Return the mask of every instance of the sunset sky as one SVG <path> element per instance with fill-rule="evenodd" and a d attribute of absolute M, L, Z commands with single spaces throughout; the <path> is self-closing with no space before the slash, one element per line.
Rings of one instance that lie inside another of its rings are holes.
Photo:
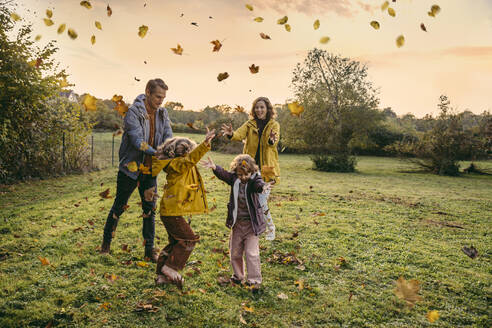
<path fill-rule="evenodd" d="M 379 9 L 384 0 L 250 0 L 246 2 L 237 0 L 90 0 L 93 8 L 89 10 L 81 6 L 79 0 L 18 0 L 19 6 L 14 10 L 27 22 L 33 22 L 35 34 L 42 34 L 41 45 L 55 38 L 60 49 L 56 57 L 70 75 L 69 80 L 77 93 L 89 93 L 99 98 L 111 98 L 113 94 L 122 94 L 128 103 L 143 91 L 148 78 L 162 77 L 169 87 L 167 101 L 179 101 L 188 109 L 199 110 L 207 105 L 226 104 L 250 108 L 252 100 L 259 96 L 268 96 L 273 103 L 284 103 L 292 97 L 290 83 L 295 65 L 303 60 L 310 49 L 316 47 L 366 63 L 369 69 L 369 78 L 379 90 L 380 108 L 390 107 L 398 114 L 413 113 L 419 117 L 429 113 L 436 114 L 439 96 L 446 93 L 454 106 L 460 111 L 468 109 L 476 113 L 492 109 L 492 0 L 398 0 L 389 4 L 396 10 L 396 18 Z M 79 38 L 72 40 L 65 34 L 57 35 L 57 27 L 63 23 L 76 30 Z M 53 10 L 54 26 L 46 27 L 42 21 L 48 8 Z M 289 32 L 275 22 L 284 15 L 288 16 L 293 31 Z M 434 19 L 426 14 L 433 4 L 438 4 L 442 10 Z M 220 52 L 212 52 L 210 41 L 217 39 L 224 42 Z M 142 39 L 137 34 L 139 25 L 149 25 L 148 34 Z M 396 48 L 395 39 L 402 33 L 407 41 L 402 48 Z M 175 55 L 170 49 L 179 43 L 185 49 L 182 56 Z M 227 71 L 231 76 L 223 82 L 217 82 L 217 74 Z M 247 67 L 253 64 L 261 66 L 258 74 L 252 75 Z M 373 20 L 380 21 L 381 29 L 376 31 L 368 24 Z M 321 36 L 329 36 L 331 40 L 326 46 L 318 43 Z M 259 32 L 269 34 L 272 40 L 261 40 Z M 110 18 L 105 14 L 108 3 L 114 12 Z M 321 28 L 313 30 L 313 21 L 320 19 Z M 102 32 L 93 25 L 96 20 L 102 23 Z M 257 15 L 265 18 L 261 24 L 253 20 Z M 96 44 L 91 46 L 90 37 L 96 35 Z M 421 22 L 427 27 L 427 33 L 420 30 Z M 251 12 L 244 6 L 248 3 L 255 8 Z M 198 23 L 198 27 L 191 25 L 191 21 Z"/>

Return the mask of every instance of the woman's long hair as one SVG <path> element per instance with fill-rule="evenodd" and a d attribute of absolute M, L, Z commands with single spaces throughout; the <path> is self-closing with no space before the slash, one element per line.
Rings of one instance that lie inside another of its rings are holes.
<path fill-rule="evenodd" d="M 250 117 L 253 119 L 259 119 L 256 115 L 255 110 L 256 105 L 259 101 L 263 101 L 265 104 L 267 108 L 266 121 L 270 121 L 268 120 L 273 119 L 276 117 L 276 112 L 272 105 L 270 101 L 267 97 L 259 97 L 253 101 L 252 108 L 250 113 Z"/>

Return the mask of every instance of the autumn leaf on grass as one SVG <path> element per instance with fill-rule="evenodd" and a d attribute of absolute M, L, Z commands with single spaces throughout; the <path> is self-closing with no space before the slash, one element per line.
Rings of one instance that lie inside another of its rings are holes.
<path fill-rule="evenodd" d="M 100 197 L 106 199 L 113 198 L 108 194 L 110 193 L 110 189 L 108 187 L 106 190 L 100 193 L 99 194 Z"/>
<path fill-rule="evenodd" d="M 302 280 L 297 280 L 293 283 L 297 286 L 298 290 L 303 290 L 304 288 L 304 281 Z"/>
<path fill-rule="evenodd" d="M 380 26 L 379 22 L 375 21 L 371 21 L 370 24 L 374 29 L 379 30 L 380 28 Z"/>
<path fill-rule="evenodd" d="M 82 1 L 81 0 L 80 5 L 88 9 L 91 9 L 92 7 L 91 3 L 88 1 Z"/>
<path fill-rule="evenodd" d="M 183 49 L 180 44 L 179 45 L 178 43 L 176 48 L 170 48 L 174 53 L 178 55 L 182 55 L 183 51 Z"/>
<path fill-rule="evenodd" d="M 255 74 L 259 72 L 259 66 L 254 65 L 256 64 L 251 64 L 253 65 L 249 66 L 249 69 L 252 74 Z"/>
<path fill-rule="evenodd" d="M 393 17 L 397 16 L 396 15 L 396 13 L 394 9 L 390 7 L 389 6 L 388 10 L 387 10 L 389 15 Z"/>
<path fill-rule="evenodd" d="M 255 23 L 256 22 L 260 22 L 258 23 L 263 22 L 264 19 L 261 17 L 258 17 L 254 18 Z"/>
<path fill-rule="evenodd" d="M 245 6 L 248 10 L 253 11 L 253 6 L 249 4 L 246 4 Z"/>
<path fill-rule="evenodd" d="M 403 35 L 401 35 L 397 37 L 396 42 L 397 47 L 399 48 L 403 46 L 405 42 L 405 39 Z"/>
<path fill-rule="evenodd" d="M 99 307 L 99 309 L 103 310 L 101 309 L 103 309 L 107 311 L 109 311 L 109 310 L 111 306 L 112 305 L 108 302 L 106 302 L 102 303 Z"/>
<path fill-rule="evenodd" d="M 138 312 L 145 312 L 154 313 L 158 311 L 159 309 L 159 308 L 150 303 L 138 303 L 136 306 L 135 311 Z"/>
<path fill-rule="evenodd" d="M 143 268 L 148 267 L 149 267 L 149 264 L 147 262 L 139 261 L 135 263 L 137 264 L 136 265 L 140 267 L 145 267 Z"/>
<path fill-rule="evenodd" d="M 427 32 L 427 30 L 423 22 L 422 24 L 421 22 L 420 26 L 421 30 L 424 30 L 422 31 Z"/>
<path fill-rule="evenodd" d="M 313 24 L 313 26 L 314 30 L 315 30 L 319 29 L 320 25 L 320 22 L 318 18 Z"/>
<path fill-rule="evenodd" d="M 290 103 L 288 104 L 288 108 L 290 111 L 292 115 L 300 116 L 300 114 L 304 112 L 304 107 L 301 105 L 296 101 L 292 103 Z"/>
<path fill-rule="evenodd" d="M 67 33 L 71 39 L 75 40 L 78 36 L 78 35 L 74 29 L 70 28 L 69 28 L 67 32 Z"/>
<path fill-rule="evenodd" d="M 229 76 L 230 75 L 226 72 L 222 73 L 219 73 L 217 77 L 217 80 L 220 82 L 228 78 Z"/>
<path fill-rule="evenodd" d="M 46 26 L 50 26 L 54 25 L 54 23 L 51 19 L 45 18 L 43 19 Z"/>
<path fill-rule="evenodd" d="M 82 103 L 86 111 L 96 111 L 97 109 L 96 103 L 97 99 L 89 94 L 86 94 Z"/>
<path fill-rule="evenodd" d="M 10 15 L 13 20 L 15 21 L 19 21 L 21 18 L 19 15 L 13 12 L 10 14 Z"/>
<path fill-rule="evenodd" d="M 431 9 L 428 13 L 429 16 L 434 17 L 440 12 L 441 8 L 437 5 L 433 5 L 432 4 Z"/>
<path fill-rule="evenodd" d="M 57 32 L 58 34 L 62 34 L 65 30 L 66 26 L 66 24 L 61 24 L 58 29 Z"/>
<path fill-rule="evenodd" d="M 277 20 L 277 24 L 282 25 L 287 23 L 288 19 L 288 17 L 286 16 L 283 17 Z"/>
<path fill-rule="evenodd" d="M 114 274 L 110 274 L 112 275 L 107 275 L 107 277 L 106 277 L 109 283 L 115 283 L 113 282 L 117 280 L 118 279 L 120 279 Z"/>
<path fill-rule="evenodd" d="M 92 35 L 91 38 L 91 43 L 93 46 L 96 42 L 96 39 L 95 35 Z"/>
<path fill-rule="evenodd" d="M 242 303 L 242 309 L 247 312 L 251 313 L 255 312 L 254 311 L 253 307 L 249 307 L 244 303 Z"/>
<path fill-rule="evenodd" d="M 142 38 L 144 38 L 147 33 L 149 28 L 145 25 L 141 25 L 139 28 L 138 35 L 139 36 Z"/>
<path fill-rule="evenodd" d="M 413 307 L 417 301 L 421 301 L 421 297 L 417 294 L 420 290 L 420 282 L 414 279 L 407 281 L 401 276 L 396 282 L 396 287 L 394 290 L 395 295 L 400 299 L 405 300 L 408 306 Z"/>
<path fill-rule="evenodd" d="M 50 265 L 50 261 L 46 258 L 44 257 L 38 256 L 38 259 L 42 262 L 40 263 L 44 266 Z"/>
<path fill-rule="evenodd" d="M 276 296 L 280 299 L 281 299 L 285 300 L 289 298 L 288 297 L 287 295 L 283 293 L 280 293 Z"/>
<path fill-rule="evenodd" d="M 108 4 L 107 7 L 107 15 L 109 18 L 112 14 L 112 10 L 110 6 Z"/>
<path fill-rule="evenodd" d="M 102 26 L 100 22 L 99 21 L 95 21 L 95 27 L 100 30 L 102 30 Z"/>
<path fill-rule="evenodd" d="M 260 37 L 263 39 L 267 40 L 271 40 L 270 36 L 262 32 L 261 34 L 260 32 Z"/>
<path fill-rule="evenodd" d="M 213 52 L 217 52 L 221 49 L 222 45 L 220 41 L 219 40 L 216 40 L 209 42 L 214 45 Z"/>
<path fill-rule="evenodd" d="M 381 10 L 384 11 L 389 7 L 389 3 L 390 2 L 386 1 L 381 5 Z"/>
<path fill-rule="evenodd" d="M 243 317 L 241 313 L 239 315 L 239 320 L 241 324 L 247 325 L 247 323 Z"/>
<path fill-rule="evenodd" d="M 429 311 L 426 316 L 429 322 L 432 323 L 439 319 L 439 312 L 436 310 L 431 310 L 433 311 Z"/>
<path fill-rule="evenodd" d="M 52 10 L 48 9 L 46 11 L 46 15 L 48 18 L 52 18 L 53 14 Z"/>
<path fill-rule="evenodd" d="M 319 42 L 322 44 L 326 44 L 330 41 L 330 37 L 324 36 L 326 37 L 322 37 Z"/>

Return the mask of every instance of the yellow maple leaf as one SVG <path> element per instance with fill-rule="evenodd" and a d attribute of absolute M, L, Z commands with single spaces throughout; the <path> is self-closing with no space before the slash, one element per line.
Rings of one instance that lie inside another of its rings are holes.
<path fill-rule="evenodd" d="M 299 290 L 303 290 L 304 288 L 304 281 L 302 280 L 298 280 L 294 282 L 298 289 Z"/>
<path fill-rule="evenodd" d="M 326 37 L 322 37 L 319 42 L 322 44 L 326 44 L 330 41 L 330 37 L 324 36 Z"/>
<path fill-rule="evenodd" d="M 52 26 L 54 23 L 51 19 L 45 18 L 43 19 L 46 26 Z"/>
<path fill-rule="evenodd" d="M 64 23 L 60 25 L 57 31 L 58 34 L 62 34 L 65 30 L 66 28 L 66 24 Z"/>
<path fill-rule="evenodd" d="M 115 94 L 112 98 L 111 100 L 113 100 L 111 101 L 118 103 L 116 102 L 122 101 L 123 97 L 121 96 L 119 96 Z"/>
<path fill-rule="evenodd" d="M 80 5 L 88 9 L 91 9 L 92 7 L 91 3 L 88 1 L 82 1 L 81 0 Z"/>
<path fill-rule="evenodd" d="M 106 302 L 102 303 L 99 307 L 100 309 L 104 309 L 104 310 L 108 311 L 111 306 L 112 305 L 108 302 Z"/>
<path fill-rule="evenodd" d="M 277 24 L 282 25 L 286 23 L 287 23 L 288 19 L 288 17 L 286 16 L 283 17 L 277 20 Z"/>
<path fill-rule="evenodd" d="M 401 35 L 397 37 L 396 42 L 397 47 L 399 48 L 403 46 L 405 42 L 405 39 L 403 35 Z"/>
<path fill-rule="evenodd" d="M 147 33 L 149 28 L 145 25 L 141 25 L 139 28 L 138 35 L 142 38 L 144 38 Z"/>
<path fill-rule="evenodd" d="M 316 30 L 319 29 L 320 25 L 320 22 L 318 18 L 313 24 L 313 28 Z"/>
<path fill-rule="evenodd" d="M 93 46 L 96 42 L 96 39 L 95 35 L 92 35 L 91 38 L 91 43 Z"/>
<path fill-rule="evenodd" d="M 253 11 L 253 6 L 249 4 L 246 4 L 245 6 L 248 10 Z"/>
<path fill-rule="evenodd" d="M 97 99 L 89 94 L 86 94 L 84 98 L 82 103 L 86 110 L 87 111 L 96 111 L 97 109 L 96 103 Z"/>
<path fill-rule="evenodd" d="M 138 261 L 136 264 L 137 266 L 142 267 L 149 267 L 149 264 L 145 262 L 141 261 Z"/>
<path fill-rule="evenodd" d="M 436 321 L 439 317 L 439 312 L 436 310 L 431 310 L 433 311 L 429 311 L 426 316 L 429 322 L 432 323 Z"/>
<path fill-rule="evenodd" d="M 71 39 L 75 39 L 79 36 L 78 35 L 75 30 L 74 30 L 71 28 L 69 28 L 67 32 L 67 33 Z"/>
<path fill-rule="evenodd" d="M 174 53 L 178 55 L 182 55 L 183 51 L 183 49 L 180 44 L 179 45 L 178 43 L 176 48 L 170 48 Z"/>
<path fill-rule="evenodd" d="M 253 313 L 254 311 L 253 307 L 249 307 L 244 304 L 243 303 L 242 308 L 243 310 L 250 313 Z"/>
<path fill-rule="evenodd" d="M 370 24 L 373 28 L 377 30 L 380 29 L 380 25 L 379 22 L 375 21 L 371 21 Z"/>
<path fill-rule="evenodd" d="M 264 19 L 261 17 L 257 17 L 253 19 L 255 20 L 253 21 L 260 22 L 258 23 L 263 22 Z"/>
<path fill-rule="evenodd" d="M 46 258 L 44 257 L 38 256 L 38 259 L 42 262 L 40 263 L 44 266 L 50 265 L 50 261 Z"/>
<path fill-rule="evenodd" d="M 440 12 L 441 8 L 437 5 L 433 5 L 432 4 L 431 9 L 428 13 L 429 16 L 434 17 Z"/>
<path fill-rule="evenodd" d="M 220 41 L 218 40 L 214 40 L 210 42 L 210 43 L 214 45 L 213 52 L 217 52 L 221 49 L 222 45 Z"/>
<path fill-rule="evenodd" d="M 102 30 L 102 26 L 100 22 L 99 21 L 95 21 L 95 27 L 100 30 Z"/>
<path fill-rule="evenodd" d="M 394 9 L 390 7 L 388 9 L 388 14 L 393 17 L 397 16 L 396 15 L 396 13 Z"/>
<path fill-rule="evenodd" d="M 127 167 L 130 172 L 136 172 L 138 171 L 138 167 L 136 162 L 134 161 L 127 163 Z"/>
<path fill-rule="evenodd" d="M 390 2 L 386 1 L 381 5 L 381 10 L 384 11 L 389 7 L 389 3 Z"/>
<path fill-rule="evenodd" d="M 19 15 L 13 12 L 10 14 L 10 15 L 13 20 L 15 21 L 19 21 L 21 18 Z"/>
<path fill-rule="evenodd" d="M 396 288 L 394 289 L 394 293 L 398 298 L 406 301 L 407 305 L 413 307 L 417 301 L 421 300 L 421 297 L 417 294 L 420 290 L 420 285 L 419 281 L 413 279 L 407 282 L 402 276 L 396 281 Z"/>
<path fill-rule="evenodd" d="M 42 37 L 42 35 L 38 35 L 40 34 L 36 35 L 35 40 L 35 41 L 39 41 Z"/>
<path fill-rule="evenodd" d="M 291 26 L 289 24 L 285 24 L 284 26 L 286 30 L 286 31 L 290 32 L 291 30 Z"/>
<path fill-rule="evenodd" d="M 116 106 L 115 106 L 114 110 L 119 112 L 120 115 L 124 117 L 126 114 L 128 110 L 128 105 L 122 100 L 120 100 L 116 102 Z M 119 97 L 121 97 L 120 95 Z"/>
<path fill-rule="evenodd" d="M 48 18 L 52 18 L 53 14 L 52 10 L 48 9 L 46 11 L 46 15 Z"/>
<path fill-rule="evenodd" d="M 301 105 L 296 101 L 292 103 L 290 103 L 288 104 L 288 108 L 290 111 L 292 115 L 300 116 L 301 113 L 304 112 L 304 107 Z"/>

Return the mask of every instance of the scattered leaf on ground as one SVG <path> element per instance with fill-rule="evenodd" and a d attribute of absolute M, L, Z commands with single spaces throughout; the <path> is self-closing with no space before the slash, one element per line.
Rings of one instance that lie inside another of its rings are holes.
<path fill-rule="evenodd" d="M 433 311 L 429 311 L 426 316 L 429 322 L 432 323 L 439 319 L 439 312 L 436 310 L 431 310 Z"/>
<path fill-rule="evenodd" d="M 394 290 L 395 295 L 400 299 L 405 300 L 408 306 L 413 307 L 417 301 L 421 300 L 421 297 L 417 294 L 420 290 L 420 282 L 414 279 L 407 281 L 401 276 L 396 282 L 396 287 Z"/>

